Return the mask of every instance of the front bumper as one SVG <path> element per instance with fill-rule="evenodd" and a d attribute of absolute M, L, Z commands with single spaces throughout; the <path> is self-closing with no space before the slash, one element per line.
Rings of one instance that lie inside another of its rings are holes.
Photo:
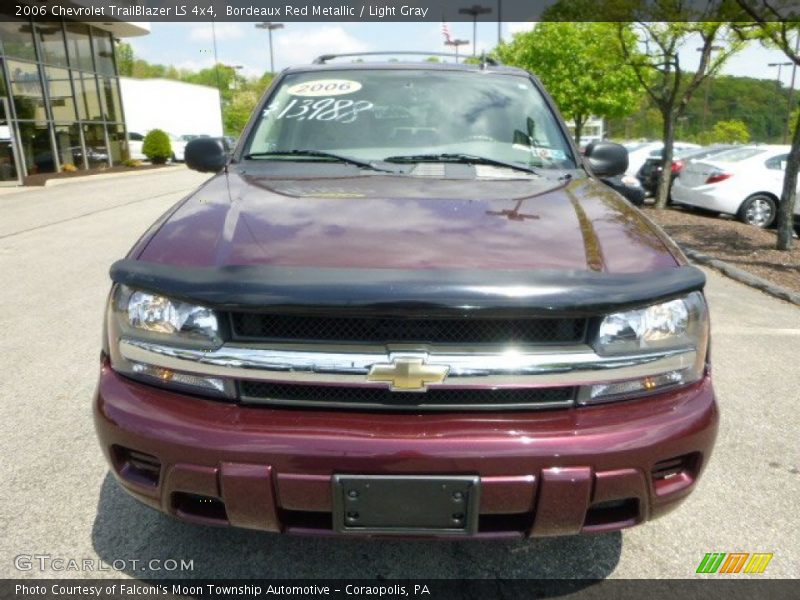
<path fill-rule="evenodd" d="M 416 475 L 471 475 L 480 477 L 478 537 L 546 536 L 617 530 L 666 514 L 691 492 L 710 455 L 717 431 L 718 413 L 709 376 L 689 387 L 639 400 L 564 410 L 522 412 L 409 414 L 246 407 L 184 395 L 137 383 L 119 375 L 103 364 L 94 403 L 95 424 L 101 445 L 117 478 L 126 490 L 149 506 L 188 521 L 291 533 L 333 533 L 333 474 Z M 149 471 L 136 468 L 137 460 L 129 461 L 131 451 L 157 458 Z M 664 479 L 665 465 L 676 465 Z"/>

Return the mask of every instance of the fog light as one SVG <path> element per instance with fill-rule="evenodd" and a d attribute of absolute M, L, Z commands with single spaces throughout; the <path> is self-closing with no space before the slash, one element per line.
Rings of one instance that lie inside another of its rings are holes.
<path fill-rule="evenodd" d="M 579 398 L 579 404 L 589 404 L 617 400 L 643 392 L 653 392 L 676 385 L 686 384 L 686 375 L 691 371 L 686 369 L 667 372 L 663 374 L 636 379 L 617 382 L 591 385 L 582 389 Z"/>

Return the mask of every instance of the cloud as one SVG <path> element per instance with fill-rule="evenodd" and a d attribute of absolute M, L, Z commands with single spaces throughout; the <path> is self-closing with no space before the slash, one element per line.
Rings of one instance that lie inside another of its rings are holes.
<path fill-rule="evenodd" d="M 299 33 L 293 33 L 288 29 L 277 33 L 274 39 L 276 69 L 288 65 L 307 64 L 321 54 L 363 52 L 369 50 L 369 45 L 350 34 L 343 27 L 327 25 L 314 29 L 309 29 Z"/>
<path fill-rule="evenodd" d="M 245 31 L 240 23 L 216 23 L 214 26 L 217 41 L 235 40 L 244 37 Z M 213 42 L 213 33 L 211 23 L 199 23 L 191 27 L 188 34 L 188 40 L 198 42 Z"/>
<path fill-rule="evenodd" d="M 505 25 L 507 25 L 508 32 L 512 35 L 518 33 L 530 31 L 535 28 L 537 22 L 509 22 Z"/>

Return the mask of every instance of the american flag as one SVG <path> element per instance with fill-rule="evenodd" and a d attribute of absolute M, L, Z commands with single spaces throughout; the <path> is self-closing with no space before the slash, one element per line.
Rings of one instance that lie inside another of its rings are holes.
<path fill-rule="evenodd" d="M 449 29 L 449 27 L 447 23 L 443 21 L 441 27 L 441 32 L 445 39 L 445 43 L 446 43 L 451 41 L 451 33 Z"/>

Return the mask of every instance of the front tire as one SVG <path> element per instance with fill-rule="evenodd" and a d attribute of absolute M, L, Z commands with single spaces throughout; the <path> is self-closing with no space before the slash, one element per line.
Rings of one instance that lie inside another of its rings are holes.
<path fill-rule="evenodd" d="M 761 228 L 768 228 L 775 220 L 777 212 L 777 204 L 774 198 L 767 194 L 760 193 L 749 197 L 744 201 L 739 210 L 738 217 L 743 223 Z"/>

